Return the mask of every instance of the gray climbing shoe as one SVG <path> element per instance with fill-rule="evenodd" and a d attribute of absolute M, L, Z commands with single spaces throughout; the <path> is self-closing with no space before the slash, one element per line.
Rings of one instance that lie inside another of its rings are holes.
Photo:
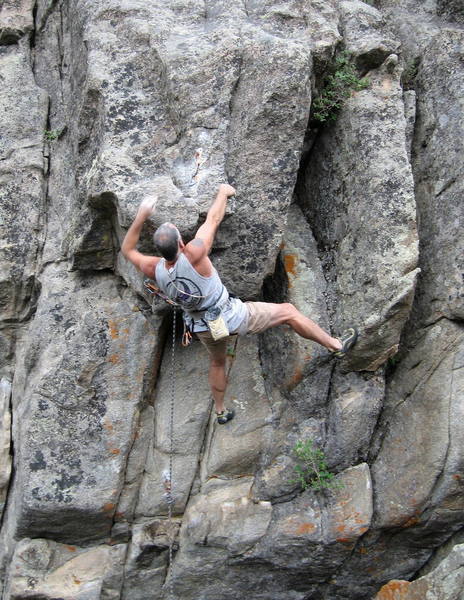
<path fill-rule="evenodd" d="M 220 413 L 216 412 L 217 418 L 217 422 L 220 424 L 224 424 L 233 419 L 233 418 L 235 414 L 234 410 L 226 408 L 221 412 Z"/>
<path fill-rule="evenodd" d="M 342 344 L 342 348 L 340 350 L 333 352 L 333 356 L 339 359 L 344 358 L 349 350 L 354 346 L 358 338 L 358 331 L 356 327 L 350 327 L 344 331 L 342 335 L 338 338 Z"/>

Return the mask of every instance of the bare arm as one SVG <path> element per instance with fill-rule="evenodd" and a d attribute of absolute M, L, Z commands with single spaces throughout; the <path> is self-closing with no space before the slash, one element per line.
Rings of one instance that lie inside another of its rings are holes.
<path fill-rule="evenodd" d="M 212 247 L 217 230 L 224 217 L 228 198 L 235 194 L 235 189 L 231 186 L 227 184 L 221 184 L 216 197 L 213 203 L 208 211 L 205 223 L 199 227 L 194 239 L 186 247 L 186 253 L 192 255 L 193 263 L 208 255 Z"/>
<path fill-rule="evenodd" d="M 156 200 L 144 200 L 139 207 L 137 214 L 124 239 L 121 248 L 124 257 L 137 267 L 143 273 L 153 279 L 156 266 L 160 259 L 159 257 L 145 255 L 139 252 L 136 248 L 143 225 L 152 213 L 155 207 Z"/>

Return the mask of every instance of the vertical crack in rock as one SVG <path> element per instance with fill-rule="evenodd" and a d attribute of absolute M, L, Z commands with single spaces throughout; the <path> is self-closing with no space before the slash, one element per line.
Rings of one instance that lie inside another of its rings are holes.
<path fill-rule="evenodd" d="M 7 378 L 0 379 L 0 531 L 2 526 L 5 513 L 5 509 L 8 503 L 9 494 L 12 487 L 14 475 L 14 451 L 12 429 L 13 425 L 12 420 L 13 410 L 12 403 L 11 384 Z"/>

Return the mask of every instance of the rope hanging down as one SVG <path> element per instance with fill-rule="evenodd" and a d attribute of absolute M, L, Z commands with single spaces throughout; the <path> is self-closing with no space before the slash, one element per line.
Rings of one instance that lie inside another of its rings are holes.
<path fill-rule="evenodd" d="M 176 387 L 175 370 L 175 350 L 177 319 L 177 311 L 178 305 L 173 301 L 160 292 L 159 288 L 147 278 L 144 282 L 145 288 L 153 295 L 158 295 L 173 306 L 172 333 L 171 356 L 171 382 L 170 405 L 169 434 L 170 441 L 169 454 L 169 462 L 168 471 L 164 479 L 165 497 L 168 509 L 168 534 L 169 542 L 168 561 L 166 577 L 164 585 L 167 591 L 168 598 L 173 597 L 173 581 L 172 577 L 173 555 L 175 536 L 175 531 L 172 518 L 173 514 L 173 508 L 175 501 L 172 493 L 173 489 L 172 483 L 174 446 L 174 414 Z M 226 376 L 226 381 L 228 381 L 233 362 L 235 357 L 238 339 L 236 334 L 233 348 L 230 357 L 231 358 Z M 185 330 L 182 341 L 182 345 L 188 345 L 189 341 L 185 344 Z"/>
<path fill-rule="evenodd" d="M 173 461 L 174 446 L 173 442 L 174 422 L 174 409 L 176 388 L 175 385 L 175 348 L 176 326 L 176 317 L 177 311 L 175 306 L 173 312 L 172 340 L 171 357 L 171 386 L 170 409 L 169 435 L 170 439 L 169 462 L 168 473 L 164 482 L 166 503 L 168 507 L 168 533 L 169 543 L 168 564 L 165 583 L 168 593 L 168 597 L 172 595 L 173 591 L 172 586 L 173 584 L 172 577 L 173 550 L 175 534 L 172 519 L 172 514 L 174 502 L 174 498 L 172 494 L 172 483 Z"/>

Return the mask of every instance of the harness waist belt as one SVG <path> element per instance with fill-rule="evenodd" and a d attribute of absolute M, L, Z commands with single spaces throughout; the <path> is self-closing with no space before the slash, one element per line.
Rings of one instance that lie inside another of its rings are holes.
<path fill-rule="evenodd" d="M 229 295 L 224 285 L 218 300 L 209 306 L 199 311 L 183 309 L 186 314 L 190 317 L 196 320 L 199 319 L 203 319 L 207 311 L 211 308 L 215 306 L 222 310 L 229 300 Z"/>

